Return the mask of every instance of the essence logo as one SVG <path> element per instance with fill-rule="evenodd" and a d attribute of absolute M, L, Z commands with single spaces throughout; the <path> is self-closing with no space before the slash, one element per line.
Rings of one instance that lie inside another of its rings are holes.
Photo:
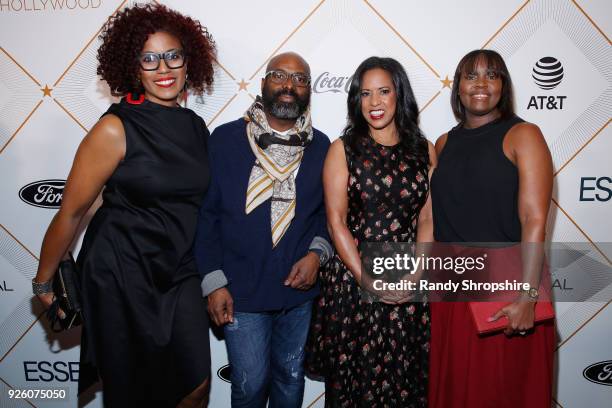
<path fill-rule="evenodd" d="M 612 197 L 612 177 L 581 177 L 580 188 L 580 192 L 579 201 L 593 201 L 608 202 Z"/>
<path fill-rule="evenodd" d="M 228 364 L 219 368 L 217 372 L 217 376 L 222 380 L 226 382 L 231 383 L 230 377 L 231 371 L 231 366 Z"/>
<path fill-rule="evenodd" d="M 0 12 L 9 11 L 17 12 L 40 11 L 68 10 L 81 9 L 94 9 L 100 7 L 102 0 L 0 0 Z"/>
<path fill-rule="evenodd" d="M 65 182 L 65 180 L 57 179 L 52 179 L 33 182 L 20 189 L 19 196 L 21 200 L 30 205 L 38 207 L 55 209 L 60 208 Z"/>
<path fill-rule="evenodd" d="M 612 361 L 605 361 L 593 364 L 584 369 L 583 374 L 584 378 L 591 382 L 596 383 L 601 385 L 612 386 Z"/>
<path fill-rule="evenodd" d="M 77 382 L 79 377 L 79 362 L 73 362 L 57 361 L 53 362 L 47 361 L 23 361 L 25 381 L 30 382 L 50 382 L 54 381 L 63 382 Z"/>
<path fill-rule="evenodd" d="M 316 79 L 313 84 L 313 93 L 325 93 L 329 92 L 336 93 L 342 93 L 340 92 L 348 93 L 349 88 L 352 80 L 352 76 L 348 77 L 342 76 L 334 76 L 328 72 L 322 72 Z"/>
<path fill-rule="evenodd" d="M 539 88 L 547 91 L 556 88 L 561 82 L 564 76 L 564 70 L 560 61 L 553 57 L 547 56 L 537 61 L 532 70 L 532 77 L 535 83 Z M 531 96 L 527 109 L 546 110 L 562 110 L 564 101 L 568 96 L 560 96 L 539 95 L 535 96 Z"/>

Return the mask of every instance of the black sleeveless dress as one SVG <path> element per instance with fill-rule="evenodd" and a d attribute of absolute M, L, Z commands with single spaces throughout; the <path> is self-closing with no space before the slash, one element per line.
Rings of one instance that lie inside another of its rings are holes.
<path fill-rule="evenodd" d="M 306 371 L 313 378 L 326 377 L 325 407 L 427 407 L 427 391 L 429 336 L 429 306 L 425 303 L 410 303 L 391 305 L 378 302 L 372 303 L 362 301 L 362 291 L 349 270 L 336 254 L 320 272 L 321 296 L 315 306 L 307 347 Z M 402 145 L 384 146 L 367 137 L 361 139 L 359 152 L 344 144 L 349 173 L 347 226 L 358 244 L 364 242 L 416 242 L 418 215 L 427 198 L 429 186 L 428 167 L 416 161 Z"/>
<path fill-rule="evenodd" d="M 552 376 L 555 339 L 554 325 L 552 321 L 536 325 L 532 333 L 526 336 L 507 337 L 502 333 L 486 336 L 478 336 L 467 302 L 431 302 L 431 337 L 429 407 L 434 408 L 538 407 L 550 407 L 552 394 Z M 431 180 L 435 240 L 441 242 L 516 243 L 521 241 L 521 226 L 518 214 L 519 173 L 517 168 L 503 153 L 503 141 L 509 130 L 523 120 L 515 116 L 508 119 L 499 119 L 474 129 L 468 129 L 458 126 L 449 131 L 445 146 L 438 158 L 438 163 Z"/>
<path fill-rule="evenodd" d="M 103 203 L 89 224 L 78 259 L 81 272 L 85 322 L 82 339 L 80 389 L 84 388 L 96 370 L 102 379 L 105 407 L 134 407 L 139 406 L 174 407 L 209 376 L 210 356 L 206 305 L 201 293 L 198 274 L 192 250 L 200 205 L 209 183 L 209 174 L 206 143 L 209 133 L 202 119 L 189 109 L 163 106 L 146 100 L 143 104 L 130 104 L 124 99 L 118 104 L 113 104 L 106 113 L 119 116 L 125 130 L 126 146 L 125 157 L 108 180 L 103 193 Z"/>

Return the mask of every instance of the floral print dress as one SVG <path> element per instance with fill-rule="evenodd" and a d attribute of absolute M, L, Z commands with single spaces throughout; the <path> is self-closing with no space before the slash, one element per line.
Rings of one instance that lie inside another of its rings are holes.
<path fill-rule="evenodd" d="M 429 351 L 429 306 L 425 303 L 406 303 L 399 305 L 363 301 L 360 288 L 350 272 L 336 254 L 320 272 L 321 296 L 315 305 L 307 347 L 306 370 L 309 376 L 315 378 L 325 377 L 326 388 L 325 407 L 426 407 Z M 349 173 L 347 225 L 358 245 L 362 242 L 416 242 L 418 215 L 427 198 L 429 183 L 426 166 L 414 159 L 403 145 L 385 146 L 377 143 L 370 137 L 363 137 L 359 142 L 359 152 L 344 144 Z"/>

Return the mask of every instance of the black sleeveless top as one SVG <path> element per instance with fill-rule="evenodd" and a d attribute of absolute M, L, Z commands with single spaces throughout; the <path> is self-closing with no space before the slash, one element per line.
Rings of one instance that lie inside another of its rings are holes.
<path fill-rule="evenodd" d="M 206 147 L 208 132 L 203 120 L 192 111 L 181 107 L 169 107 L 146 100 L 141 104 L 128 104 L 124 98 L 120 103 L 111 105 L 106 113 L 113 113 L 121 119 L 125 131 L 126 149 L 125 156 L 107 182 L 103 194 L 103 203 L 89 225 L 85 248 L 87 257 L 119 258 L 122 268 L 113 270 L 114 274 L 124 273 L 120 281 L 126 284 L 132 280 L 138 287 L 146 283 L 164 291 L 170 286 L 188 276 L 198 276 L 192 249 L 200 206 L 209 181 L 207 151 Z M 115 242 L 112 253 L 99 254 L 100 246 L 94 245 L 107 236 Z M 139 270 L 126 272 L 126 268 Z"/>
<path fill-rule="evenodd" d="M 518 214 L 518 169 L 503 153 L 503 140 L 508 131 L 516 124 L 523 122 L 521 118 L 514 116 L 506 120 L 498 119 L 474 129 L 467 129 L 459 125 L 449 131 L 446 143 L 438 159 L 438 165 L 433 173 L 431 182 L 435 240 L 439 242 L 519 242 L 521 238 L 521 226 Z"/>

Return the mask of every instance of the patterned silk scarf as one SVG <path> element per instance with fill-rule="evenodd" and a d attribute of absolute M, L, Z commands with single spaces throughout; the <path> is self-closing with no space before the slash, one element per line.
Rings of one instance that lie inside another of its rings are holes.
<path fill-rule="evenodd" d="M 285 135 L 279 135 L 268 124 L 263 108 L 263 104 L 259 95 L 244 115 L 247 122 L 247 137 L 256 160 L 250 174 L 246 197 L 246 214 L 248 214 L 262 203 L 271 198 L 271 217 L 272 245 L 276 246 L 288 228 L 295 214 L 296 196 L 295 178 L 294 174 L 302 159 L 304 150 L 312 139 L 313 134 L 309 107 L 297 120 L 293 128 Z"/>

